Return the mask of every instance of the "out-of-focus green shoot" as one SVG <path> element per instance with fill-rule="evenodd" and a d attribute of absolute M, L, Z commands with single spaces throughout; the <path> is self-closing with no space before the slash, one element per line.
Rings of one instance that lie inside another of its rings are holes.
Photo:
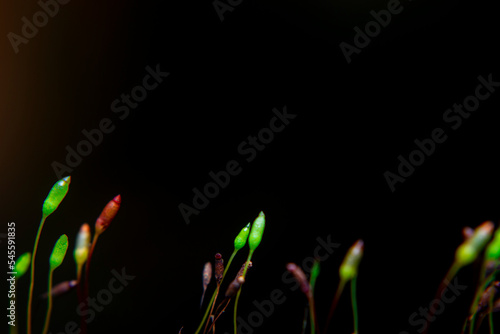
<path fill-rule="evenodd" d="M 314 291 L 315 287 L 317 278 L 319 276 L 320 270 L 320 263 L 319 259 L 315 259 L 312 269 L 311 268 L 310 285 L 313 293 L 314 295 Z"/>
<path fill-rule="evenodd" d="M 486 289 L 492 285 L 496 273 L 496 269 L 498 265 L 498 260 L 500 256 L 500 228 L 497 228 L 492 241 L 487 246 L 484 253 L 484 257 L 478 282 L 476 288 L 475 296 L 469 310 L 469 317 L 465 321 L 464 326 L 462 331 L 464 332 L 469 322 L 469 331 L 473 332 L 474 329 L 476 316 L 479 302 Z M 490 294 L 491 298 L 490 297 L 489 305 L 491 306 L 494 294 Z M 490 320 L 490 331 L 493 332 L 493 327 L 492 329 L 493 322 Z M 489 312 L 489 317 L 491 318 L 493 312 Z M 491 273 L 487 274 L 488 269 L 490 269 Z M 478 326 L 480 326 L 479 322 Z"/>
<path fill-rule="evenodd" d="M 249 249 L 249 253 L 242 276 L 246 279 L 246 273 L 253 254 L 255 250 L 259 245 L 262 239 L 265 227 L 265 214 L 261 211 L 258 216 L 254 221 L 251 228 L 248 238 Z M 237 334 L 237 310 L 239 298 L 242 290 L 241 286 L 236 296 L 234 308 L 233 320 L 234 328 L 234 334 Z"/>
<path fill-rule="evenodd" d="M 65 257 L 68 247 L 68 238 L 64 233 L 56 242 L 50 257 L 49 262 L 50 267 L 49 272 L 47 298 L 48 296 L 48 305 L 43 333 L 43 334 L 47 334 L 48 332 L 50 322 L 50 318 L 52 310 L 52 289 L 53 273 L 55 269 L 59 267 L 62 263 Z"/>
<path fill-rule="evenodd" d="M 310 310 L 309 310 L 311 326 L 311 333 L 315 333 L 316 331 L 320 332 L 320 330 L 317 326 L 317 319 L 316 314 L 314 297 L 314 293 L 317 277 L 319 276 L 320 270 L 320 263 L 318 259 L 315 259 L 311 272 L 309 283 L 311 288 L 311 300 L 309 300 L 309 306 Z"/>
<path fill-rule="evenodd" d="M 31 260 L 31 254 L 30 252 L 26 252 L 19 256 L 15 263 L 13 273 L 14 271 L 15 282 L 16 280 L 16 287 L 17 285 L 17 280 L 25 274 L 28 270 L 30 266 Z M 11 334 L 18 334 L 18 329 L 17 331 L 18 326 L 9 326 Z M 15 293 L 12 299 L 15 304 L 16 300 L 16 296 Z"/>
<path fill-rule="evenodd" d="M 491 285 L 497 272 L 497 268 L 499 263 L 500 255 L 500 228 L 497 228 L 495 233 L 494 238 L 490 243 L 486 249 L 485 256 L 485 267 L 492 266 L 492 272 L 489 278 L 490 280 L 489 284 Z M 489 298 L 488 304 L 490 312 L 488 314 L 490 334 L 494 334 L 493 315 L 493 298 L 494 294 L 492 293 Z"/>
<path fill-rule="evenodd" d="M 490 221 L 486 221 L 474 229 L 473 233 L 469 232 L 466 233 L 466 240 L 456 249 L 454 261 L 439 286 L 434 299 L 440 300 L 443 291 L 451 280 L 453 279 L 460 269 L 474 262 L 481 253 L 491 238 L 494 228 L 494 224 Z M 434 316 L 435 308 L 431 307 L 429 311 L 430 316 L 427 318 L 427 322 L 424 328 L 423 334 L 427 334 L 429 327 L 429 320 Z M 466 319 L 463 329 L 464 331 L 467 324 L 467 320 Z"/>
<path fill-rule="evenodd" d="M 496 265 L 497 265 L 500 258 L 500 227 L 496 229 L 493 240 L 490 242 L 486 248 L 485 253 L 485 265 L 486 267 L 490 266 L 493 267 L 492 273 L 496 272 Z"/>
<path fill-rule="evenodd" d="M 490 221 L 488 221 L 483 223 L 478 227 L 474 230 L 473 235 L 469 238 L 464 241 L 457 249 L 455 255 L 455 261 L 451 268 L 455 269 L 451 273 L 455 274 L 461 268 L 475 261 L 488 242 L 491 238 L 494 227 L 494 224 Z"/>
<path fill-rule="evenodd" d="M 351 287 L 351 300 L 353 312 L 354 324 L 354 333 L 358 334 L 358 317 L 357 310 L 356 287 L 356 281 L 358 273 L 359 264 L 362 258 L 364 250 L 364 242 L 361 240 L 357 240 L 349 249 L 339 269 L 340 281 L 335 295 L 331 305 L 324 332 L 326 333 L 332 317 L 344 288 L 346 283 L 350 281 Z"/>
<path fill-rule="evenodd" d="M 46 218 L 56 210 L 68 192 L 71 179 L 70 175 L 56 182 L 51 189 L 43 204 L 42 211 L 42 216 L 36 236 L 31 261 L 31 273 L 28 303 L 27 326 L 27 334 L 32 334 L 31 320 L 34 282 L 35 270 L 35 259 L 39 241 L 42 229 L 45 222 Z"/>
<path fill-rule="evenodd" d="M 77 282 L 79 283 L 81 280 L 82 270 L 83 266 L 87 259 L 89 254 L 91 234 L 90 228 L 89 224 L 85 223 L 81 225 L 79 232 L 77 236 L 74 250 L 73 255 L 76 264 L 77 272 Z"/>
<path fill-rule="evenodd" d="M 250 232 L 250 228 L 251 224 L 249 222 L 238 234 L 234 240 L 234 250 L 226 266 L 220 283 L 222 282 L 237 252 L 245 246 Z M 216 290 L 213 294 L 207 307 L 206 311 L 198 328 L 194 334 L 198 334 L 208 316 L 210 309 L 212 309 L 212 305 L 215 304 L 218 291 Z"/>
<path fill-rule="evenodd" d="M 18 279 L 24 275 L 28 270 L 31 262 L 31 254 L 30 252 L 26 252 L 19 256 L 15 263 L 14 271 L 15 273 L 14 275 L 16 279 Z"/>

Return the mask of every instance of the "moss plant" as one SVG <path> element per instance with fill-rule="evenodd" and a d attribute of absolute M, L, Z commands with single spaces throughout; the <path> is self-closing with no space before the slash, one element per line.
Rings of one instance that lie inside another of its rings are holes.
<path fill-rule="evenodd" d="M 325 334 L 327 330 L 334 312 L 346 283 L 350 281 L 351 287 L 351 300 L 353 312 L 354 328 L 356 334 L 358 333 L 358 316 L 357 311 L 356 288 L 356 279 L 358 275 L 358 267 L 363 255 L 364 247 L 364 242 L 361 240 L 357 240 L 351 247 L 345 257 L 339 269 L 340 281 L 330 309 L 325 328 Z"/>
<path fill-rule="evenodd" d="M 55 269 L 59 267 L 62 263 L 65 257 L 67 251 L 68 245 L 68 238 L 64 233 L 57 241 L 54 247 L 51 255 L 49 261 L 50 266 L 48 282 L 48 290 L 47 294 L 48 300 L 48 304 L 45 323 L 43 331 L 43 334 L 47 334 L 49 328 L 50 318 L 52 310 L 52 289 L 53 273 Z"/>
<path fill-rule="evenodd" d="M 249 252 L 247 260 L 245 263 L 245 265 L 242 276 L 245 280 L 247 270 L 253 254 L 255 250 L 259 245 L 262 239 L 265 227 L 265 214 L 261 211 L 258 216 L 254 221 L 252 225 L 248 239 L 249 248 Z M 241 287 L 237 293 L 234 306 L 233 322 L 234 326 L 234 334 L 237 334 L 237 311 L 238 303 L 241 292 Z"/>
<path fill-rule="evenodd" d="M 83 265 L 92 254 L 92 250 L 89 245 L 90 239 L 90 229 L 88 224 L 83 224 L 78 234 L 73 255 L 76 263 L 76 280 L 69 280 L 53 285 L 53 273 L 56 268 L 60 266 L 66 254 L 68 247 L 68 238 L 65 233 L 57 240 L 49 259 L 49 269 L 47 293 L 41 296 L 47 299 L 47 311 L 45 321 L 42 332 L 44 334 L 48 333 L 52 308 L 53 297 L 63 294 L 80 284 L 82 277 Z M 28 334 L 33 333 L 32 322 L 32 313 L 33 295 L 35 283 L 35 261 L 42 230 L 48 216 L 55 212 L 65 197 L 68 192 L 71 181 L 71 177 L 68 176 L 56 182 L 49 192 L 43 203 L 42 210 L 42 217 L 37 231 L 32 253 L 27 252 L 21 255 L 15 262 L 14 277 L 16 281 L 22 276 L 30 270 L 30 282 L 28 296 L 26 321 Z M 96 222 L 96 231 L 93 244 L 94 248 L 98 237 L 101 234 L 107 229 L 110 223 L 116 215 L 121 202 L 121 198 L 119 194 L 106 206 Z M 17 334 L 17 326 L 10 326 L 10 334 Z"/>
<path fill-rule="evenodd" d="M 60 180 L 54 184 L 44 202 L 42 209 L 42 216 L 36 236 L 31 259 L 31 273 L 28 304 L 27 321 L 27 333 L 32 334 L 31 320 L 32 312 L 32 304 L 35 273 L 35 259 L 40 237 L 46 218 L 56 210 L 68 192 L 71 179 L 70 175 Z"/>
<path fill-rule="evenodd" d="M 249 223 L 239 232 L 234 241 L 234 249 L 232 254 L 224 271 L 220 280 L 220 284 L 221 284 L 237 252 L 245 246 L 250 232 L 250 228 L 251 224 Z M 218 294 L 218 289 L 213 294 L 208 305 L 205 313 L 195 333 L 195 334 L 199 333 L 203 325 L 207 319 L 209 313 L 216 301 L 216 298 Z"/>

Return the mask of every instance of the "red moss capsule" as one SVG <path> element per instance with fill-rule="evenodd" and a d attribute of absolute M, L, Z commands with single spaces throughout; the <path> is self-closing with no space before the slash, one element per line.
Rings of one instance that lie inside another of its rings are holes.
<path fill-rule="evenodd" d="M 122 196 L 118 195 L 112 199 L 105 207 L 96 221 L 95 228 L 96 234 L 98 235 L 102 233 L 107 229 L 119 210 L 121 202 L 121 197 Z"/>
<path fill-rule="evenodd" d="M 217 253 L 215 256 L 215 276 L 216 280 L 219 285 L 223 277 L 224 269 L 224 262 L 220 253 Z"/>

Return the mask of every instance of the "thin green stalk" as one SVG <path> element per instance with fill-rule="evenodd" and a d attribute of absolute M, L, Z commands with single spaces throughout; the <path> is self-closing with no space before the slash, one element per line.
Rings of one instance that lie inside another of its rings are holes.
<path fill-rule="evenodd" d="M 30 283 L 29 292 L 28 302 L 27 321 L 27 334 L 32 334 L 31 320 L 32 314 L 32 309 L 33 291 L 34 287 L 35 269 L 35 259 L 39 241 L 42 229 L 46 219 L 48 215 L 42 215 L 42 216 L 37 233 L 31 259 Z"/>
<path fill-rule="evenodd" d="M 223 273 L 223 276 L 221 280 L 221 285 L 222 283 L 222 282 L 225 276 L 227 271 L 231 264 L 234 258 L 238 251 L 239 250 L 235 249 L 230 257 Z"/>
<path fill-rule="evenodd" d="M 208 303 L 206 311 L 203 318 L 199 325 L 199 326 L 196 331 L 195 334 L 198 334 L 203 326 L 210 310 L 212 303 L 214 303 L 214 300 L 216 296 L 217 291 L 214 291 L 214 292 L 209 303 Z"/>
<path fill-rule="evenodd" d="M 311 330 L 311 334 L 316 334 L 316 328 L 319 332 L 319 328 L 317 322 L 315 306 L 314 297 L 311 296 L 309 299 L 309 305 L 310 321 L 311 325 L 310 326 Z"/>
<path fill-rule="evenodd" d="M 356 283 L 357 277 L 353 278 L 350 284 L 351 284 L 351 300 L 353 313 L 354 329 L 354 334 L 358 334 L 358 311 L 356 293 Z"/>
<path fill-rule="evenodd" d="M 314 294 L 316 282 L 320 271 L 320 263 L 318 259 L 315 259 L 311 272 L 309 283 L 310 287 L 310 293 L 308 298 L 310 310 L 311 334 L 315 334 L 316 330 L 320 332 L 317 321 L 317 317 L 315 307 Z"/>
<path fill-rule="evenodd" d="M 475 323 L 475 315 L 472 315 L 472 318 L 470 322 L 469 333 L 469 334 L 473 334 Z"/>
<path fill-rule="evenodd" d="M 238 291 L 236 296 L 234 308 L 233 318 L 234 330 L 234 334 L 237 334 L 237 310 L 239 298 L 241 293 L 242 287 L 238 290 Z M 244 271 L 242 276 L 245 278 L 246 277 L 246 273 L 248 269 L 249 264 L 251 260 L 254 250 L 250 249 L 248 257 L 246 262 L 245 263 Z"/>
<path fill-rule="evenodd" d="M 43 330 L 43 334 L 47 334 L 48 332 L 50 320 L 52 309 L 52 290 L 53 274 L 53 270 L 50 270 L 49 274 L 48 283 L 48 296 L 47 294 L 48 302 L 48 306 L 45 320 L 45 324 Z"/>
<path fill-rule="evenodd" d="M 240 293 L 241 291 L 241 287 L 236 296 L 234 308 L 233 319 L 234 330 L 234 334 L 237 334 L 237 309 Z"/>
<path fill-rule="evenodd" d="M 46 316 L 45 323 L 43 330 L 43 334 L 47 334 L 49 328 L 50 320 L 52 309 L 52 289 L 53 273 L 55 269 L 59 267 L 62 263 L 65 257 L 67 251 L 68 245 L 68 239 L 66 234 L 62 234 L 56 242 L 53 249 L 49 259 L 49 264 L 50 266 L 48 280 L 48 288 L 47 290 L 48 304 Z"/>
<path fill-rule="evenodd" d="M 212 304 L 215 303 L 215 299 L 218 292 L 219 291 L 215 290 L 208 305 L 204 315 L 195 333 L 196 334 L 198 334 L 203 326 L 204 323 L 207 318 Z M 239 250 L 235 249 L 232 254 L 223 273 L 223 276 L 221 280 L 221 284 L 226 275 L 226 273 L 228 270 L 233 260 L 233 259 L 238 251 Z"/>

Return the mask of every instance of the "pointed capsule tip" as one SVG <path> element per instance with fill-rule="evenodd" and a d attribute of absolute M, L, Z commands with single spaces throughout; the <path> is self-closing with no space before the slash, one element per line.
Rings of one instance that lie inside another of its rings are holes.
<path fill-rule="evenodd" d="M 263 211 L 260 211 L 259 216 L 265 217 L 265 215 Z"/>
<path fill-rule="evenodd" d="M 67 176 L 63 178 L 64 181 L 70 183 L 71 181 L 71 176 Z"/>
<path fill-rule="evenodd" d="M 113 201 L 119 204 L 121 203 L 121 195 L 119 194 L 113 198 Z"/>

